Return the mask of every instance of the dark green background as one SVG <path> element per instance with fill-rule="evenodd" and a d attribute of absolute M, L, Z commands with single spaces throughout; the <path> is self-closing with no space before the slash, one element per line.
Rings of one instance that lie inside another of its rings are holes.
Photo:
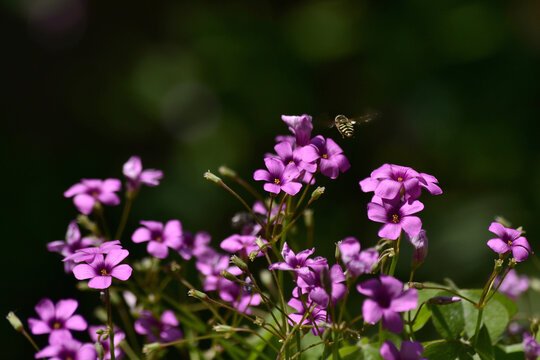
<path fill-rule="evenodd" d="M 79 296 L 72 290 L 76 280 L 64 274 L 58 255 L 46 252 L 45 243 L 63 238 L 68 222 L 77 215 L 71 202 L 61 194 L 81 178 L 120 177 L 122 164 L 133 154 L 141 155 L 144 166 L 162 169 L 166 174 L 159 188 L 142 190 L 128 228 L 131 232 L 139 219 L 180 219 L 187 230 L 209 230 L 216 243 L 232 233 L 228 219 L 241 207 L 232 197 L 201 178 L 204 171 L 227 164 L 248 180 L 255 169 L 263 167 L 263 154 L 272 150 L 275 135 L 288 133 L 280 114 L 361 114 L 367 109 L 378 109 L 383 116 L 358 130 L 356 139 L 343 140 L 323 123 L 316 123 L 315 133 L 331 136 L 342 146 L 353 167 L 335 181 L 321 180 L 328 191 L 315 207 L 317 254 L 331 256 L 334 243 L 348 235 L 357 236 L 365 247 L 375 244 L 378 225 L 366 219 L 366 205 L 371 195 L 362 193 L 356 183 L 385 162 L 407 165 L 437 177 L 445 194 L 437 197 L 421 196 L 426 208 L 421 215 L 430 240 L 430 256 L 418 272 L 418 279 L 437 281 L 449 276 L 462 286 L 480 286 L 490 272 L 494 253 L 484 244 L 491 236 L 487 229 L 495 215 L 505 215 L 515 226 L 523 225 L 533 249 L 540 251 L 536 241 L 540 232 L 540 154 L 538 147 L 540 76 L 540 7 L 536 0 L 514 1 L 319 1 L 315 2 L 245 1 L 219 2 L 38 0 L 10 1 L 1 4 L 3 163 L 3 280 L 2 314 L 13 309 L 24 319 L 34 315 L 33 306 L 43 297 Z M 4 323 L 2 327 L 3 358 L 31 358 L 30 346 Z M 408 275 L 407 250 L 399 266 L 403 279 Z M 120 215 L 119 207 L 108 212 L 113 223 Z M 536 271 L 529 261 L 517 270 Z M 90 303 L 91 296 L 85 293 L 79 300 Z"/>

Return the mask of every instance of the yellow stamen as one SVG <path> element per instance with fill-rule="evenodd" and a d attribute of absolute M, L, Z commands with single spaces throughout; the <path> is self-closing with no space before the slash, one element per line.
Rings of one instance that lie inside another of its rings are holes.
<path fill-rule="evenodd" d="M 404 181 L 403 180 L 403 178 L 402 177 L 398 177 L 397 181 L 398 180 L 400 182 Z"/>
<path fill-rule="evenodd" d="M 275 177 L 274 182 L 277 186 L 278 185 L 280 184 L 280 180 L 276 178 Z"/>
<path fill-rule="evenodd" d="M 155 241 L 159 242 L 160 244 L 163 240 L 162 237 L 158 236 Z"/>
<path fill-rule="evenodd" d="M 101 275 L 104 276 L 110 276 L 110 275 L 107 271 L 106 269 L 102 269 L 101 271 Z"/>
<path fill-rule="evenodd" d="M 392 222 L 394 223 L 398 223 L 399 221 L 399 216 L 397 214 L 393 214 L 392 217 Z"/>
<path fill-rule="evenodd" d="M 323 154 L 322 157 L 322 158 L 327 159 L 328 157 L 328 155 L 327 154 Z"/>
<path fill-rule="evenodd" d="M 57 322 L 56 321 L 53 325 L 54 330 L 55 329 L 59 329 L 61 326 L 61 324 Z"/>

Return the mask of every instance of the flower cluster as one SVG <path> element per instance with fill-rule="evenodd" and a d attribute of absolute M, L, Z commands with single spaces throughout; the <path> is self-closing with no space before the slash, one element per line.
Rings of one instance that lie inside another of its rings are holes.
<path fill-rule="evenodd" d="M 437 195 L 442 193 L 435 177 L 424 173 L 419 173 L 411 168 L 392 164 L 385 164 L 372 172 L 370 176 L 359 183 L 363 192 L 374 192 L 374 196 L 367 207 L 370 220 L 384 224 L 377 234 L 382 238 L 396 240 L 401 236 L 402 230 L 410 237 L 417 236 L 422 228 L 422 223 L 419 217 L 412 215 L 424 209 L 424 205 L 417 200 L 423 187 L 433 195 Z"/>

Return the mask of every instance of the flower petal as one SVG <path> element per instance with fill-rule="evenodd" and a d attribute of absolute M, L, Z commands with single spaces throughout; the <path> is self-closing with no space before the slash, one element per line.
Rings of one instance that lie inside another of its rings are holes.
<path fill-rule="evenodd" d="M 395 333 L 399 333 L 402 331 L 403 327 L 403 323 L 401 318 L 399 314 L 391 310 L 385 310 L 382 316 L 383 320 L 382 321 L 383 328 L 387 329 Z"/>
<path fill-rule="evenodd" d="M 82 213 L 88 215 L 92 212 L 95 203 L 95 199 L 91 196 L 83 193 L 84 194 L 79 194 L 74 197 L 73 201 L 78 210 Z"/>
<path fill-rule="evenodd" d="M 161 259 L 165 259 L 167 257 L 168 253 L 168 246 L 163 243 L 162 243 L 155 241 L 150 241 L 147 246 L 147 249 L 148 253 L 156 257 Z"/>
<path fill-rule="evenodd" d="M 378 234 L 379 237 L 388 239 L 393 240 L 397 240 L 401 232 L 402 228 L 400 224 L 388 223 L 384 225 L 383 225 L 379 231 Z"/>
<path fill-rule="evenodd" d="M 502 254 L 506 253 L 506 252 L 510 251 L 510 246 L 499 238 L 493 238 L 495 239 L 490 239 L 487 243 L 487 244 L 491 249 L 497 253 Z"/>
<path fill-rule="evenodd" d="M 261 180 L 268 181 L 268 182 L 273 181 L 272 177 L 268 171 L 263 169 L 258 169 L 260 170 L 256 170 L 253 175 L 254 180 L 261 181 Z"/>
<path fill-rule="evenodd" d="M 301 189 L 302 188 L 302 184 L 297 182 L 289 182 L 282 186 L 281 185 L 281 189 L 286 193 L 292 196 L 296 195 Z"/>
<path fill-rule="evenodd" d="M 146 241 L 150 241 L 152 236 L 151 232 L 148 228 L 142 227 L 140 228 L 139 228 L 133 233 L 132 237 L 132 241 L 136 243 L 138 243 Z"/>
<path fill-rule="evenodd" d="M 112 277 L 110 276 L 97 276 L 93 278 L 87 283 L 90 288 L 99 289 L 104 289 L 110 287 L 110 286 L 112 282 Z"/>
<path fill-rule="evenodd" d="M 68 329 L 78 331 L 82 331 L 86 330 L 88 325 L 87 324 L 86 320 L 80 315 L 74 315 L 65 322 L 64 326 Z"/>
<path fill-rule="evenodd" d="M 386 223 L 388 218 L 387 212 L 385 208 L 381 205 L 373 202 L 371 202 L 367 204 L 367 214 L 369 219 L 376 222 L 382 223 Z"/>
<path fill-rule="evenodd" d="M 132 269 L 129 265 L 125 264 L 122 264 L 115 267 L 111 270 L 111 276 L 123 281 L 127 280 L 131 275 L 132 271 Z"/>
<path fill-rule="evenodd" d="M 492 222 L 489 228 L 489 231 L 495 234 L 501 238 L 505 236 L 506 232 L 506 228 L 501 224 L 497 222 Z"/>
<path fill-rule="evenodd" d="M 76 279 L 81 280 L 92 278 L 96 276 L 97 276 L 96 270 L 91 266 L 87 264 L 79 264 L 73 268 L 73 273 Z"/>
<path fill-rule="evenodd" d="M 403 229 L 409 236 L 409 237 L 413 237 L 417 236 L 420 232 L 422 227 L 422 223 L 420 218 L 416 216 L 406 216 L 401 219 L 400 224 Z"/>
<path fill-rule="evenodd" d="M 399 296 L 395 298 L 391 301 L 390 309 L 397 312 L 402 312 L 411 310 L 415 308 L 418 304 L 418 293 L 416 289 L 411 288 L 405 291 Z"/>
<path fill-rule="evenodd" d="M 113 250 L 108 253 L 106 257 L 104 263 L 112 267 L 116 266 L 118 264 L 123 260 L 129 255 L 129 251 L 124 249 L 120 249 L 122 250 Z"/>
<path fill-rule="evenodd" d="M 378 303 L 373 300 L 369 298 L 364 300 L 362 307 L 362 313 L 366 322 L 370 324 L 374 324 L 378 322 L 383 314 L 383 312 Z"/>
<path fill-rule="evenodd" d="M 59 319 L 65 320 L 71 317 L 74 313 L 78 306 L 78 302 L 74 299 L 65 299 L 58 301 L 56 305 L 55 314 L 56 318 Z"/>
<path fill-rule="evenodd" d="M 389 179 L 385 179 L 380 181 L 377 186 L 375 190 L 375 195 L 380 197 L 384 199 L 394 199 L 399 193 L 402 187 L 403 183 L 393 180 Z"/>
<path fill-rule="evenodd" d="M 401 360 L 400 354 L 399 353 L 396 347 L 393 343 L 389 341 L 385 341 L 382 345 L 380 349 L 380 354 L 383 358 L 385 360 Z"/>

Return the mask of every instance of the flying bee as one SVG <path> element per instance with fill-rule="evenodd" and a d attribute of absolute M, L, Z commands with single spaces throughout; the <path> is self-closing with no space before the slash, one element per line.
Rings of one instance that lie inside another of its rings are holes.
<path fill-rule="evenodd" d="M 359 124 L 369 122 L 377 117 L 379 113 L 372 112 L 374 113 L 368 113 L 364 115 L 357 117 L 353 118 L 349 118 L 344 115 L 337 115 L 334 120 L 332 127 L 335 126 L 339 132 L 342 138 L 352 138 L 354 135 L 355 126 Z"/>

